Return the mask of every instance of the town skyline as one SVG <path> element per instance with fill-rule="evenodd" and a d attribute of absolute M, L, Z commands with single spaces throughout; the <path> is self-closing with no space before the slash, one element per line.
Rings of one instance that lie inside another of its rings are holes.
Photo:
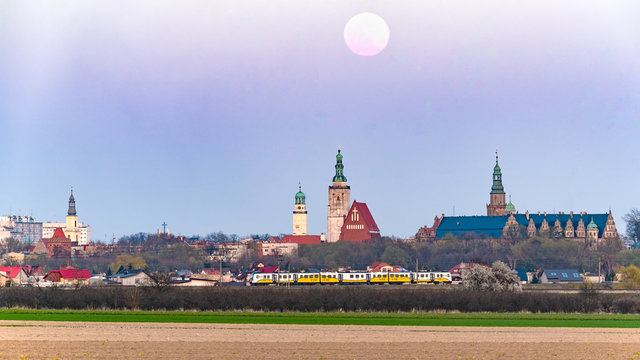
<path fill-rule="evenodd" d="M 519 211 L 581 211 L 603 213 L 612 208 L 618 228 L 624 231 L 623 215 L 640 203 L 634 187 L 640 177 L 640 161 L 635 145 L 640 128 L 640 6 L 631 0 L 605 4 L 594 2 L 524 2 L 516 5 L 508 2 L 441 4 L 414 1 L 401 8 L 389 4 L 358 1 L 335 8 L 321 2 L 267 4 L 189 2 L 178 8 L 159 1 L 152 14 L 143 4 L 124 11 L 115 4 L 78 5 L 72 9 L 39 3 L 38 12 L 32 4 L 2 4 L 3 24 L 12 31 L 0 32 L 0 76 L 1 163 L 6 172 L 0 192 L 0 214 L 32 215 L 40 221 L 63 221 L 71 185 L 75 190 L 79 219 L 92 227 L 95 241 L 140 232 L 153 232 L 166 220 L 173 233 L 188 235 L 221 231 L 238 234 L 291 232 L 291 208 L 299 181 L 306 196 L 310 235 L 326 232 L 327 199 L 338 144 L 342 149 L 352 201 L 367 202 L 383 235 L 410 236 L 442 214 L 483 215 L 489 196 L 495 149 L 499 151 L 505 190 Z M 344 26 L 353 15 L 369 10 L 386 20 L 391 35 L 386 49 L 372 58 L 353 55 L 342 39 Z"/>

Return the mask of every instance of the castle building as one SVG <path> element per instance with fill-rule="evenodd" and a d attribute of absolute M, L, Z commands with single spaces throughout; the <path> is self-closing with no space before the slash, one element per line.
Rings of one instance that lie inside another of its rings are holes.
<path fill-rule="evenodd" d="M 327 222 L 327 243 L 336 242 L 340 239 L 340 235 L 345 218 L 349 210 L 350 198 L 350 188 L 347 184 L 347 179 L 343 173 L 344 166 L 342 162 L 343 156 L 339 148 L 336 156 L 335 175 L 331 186 L 329 186 L 329 196 Z"/>
<path fill-rule="evenodd" d="M 597 247 L 603 240 L 619 238 L 612 212 L 590 214 L 586 212 L 576 213 L 572 212 L 566 213 L 562 212 L 555 214 L 542 213 L 532 214 L 528 212 L 497 216 L 445 216 L 437 219 L 437 227 L 433 238 L 426 238 L 421 240 L 432 240 L 439 239 L 448 234 L 456 236 L 469 235 L 491 238 L 507 238 L 511 236 L 517 236 L 532 237 L 538 235 L 547 237 L 572 239 L 591 247 Z"/>
<path fill-rule="evenodd" d="M 496 152 L 496 163 L 494 168 L 493 177 L 493 183 L 492 188 L 490 194 L 490 203 L 486 205 L 487 211 L 487 216 L 494 216 L 505 215 L 506 213 L 505 191 L 502 182 L 502 176 L 501 169 L 498 163 L 498 156 Z"/>
<path fill-rule="evenodd" d="M 306 200 L 305 194 L 301 190 L 301 185 L 299 185 L 299 190 L 295 197 L 295 202 L 293 214 L 293 230 L 292 235 L 296 236 L 303 235 L 307 235 L 307 221 Z"/>
<path fill-rule="evenodd" d="M 366 203 L 354 201 L 346 217 L 342 226 L 339 239 L 340 241 L 359 242 L 363 242 L 380 236 L 380 231 Z"/>
<path fill-rule="evenodd" d="M 443 237 L 448 234 L 455 236 L 469 235 L 495 238 L 532 237 L 538 235 L 547 237 L 572 239 L 591 247 L 597 247 L 603 240 L 619 238 L 619 235 L 611 211 L 604 213 L 589 214 L 585 212 L 573 213 L 575 212 L 552 214 L 542 213 L 532 214 L 528 212 L 518 213 L 510 198 L 509 203 L 505 204 L 505 194 L 502 182 L 502 175 L 497 156 L 493 174 L 493 183 L 490 195 L 490 203 L 486 205 L 487 209 L 487 216 L 449 216 L 435 217 L 433 227 L 421 227 L 416 235 L 416 241 L 432 241 Z"/>

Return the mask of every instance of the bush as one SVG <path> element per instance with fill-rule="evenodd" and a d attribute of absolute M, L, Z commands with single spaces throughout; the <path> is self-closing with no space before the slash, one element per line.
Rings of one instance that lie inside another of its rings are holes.
<path fill-rule="evenodd" d="M 463 287 L 470 290 L 491 291 L 521 291 L 522 289 L 519 278 L 516 272 L 510 269 L 507 265 L 499 261 L 493 263 L 491 268 L 484 266 L 475 266 L 469 271 L 463 273 Z"/>
<path fill-rule="evenodd" d="M 75 289 L 47 288 L 0 288 L 0 308 L 67 309 L 111 309 L 226 311 L 252 310 L 257 311 L 298 311 L 305 312 L 328 311 L 404 312 L 417 311 L 506 312 L 561 313 L 586 312 L 640 313 L 640 298 L 624 294 L 600 294 L 586 297 L 584 293 L 553 293 L 532 291 L 514 292 L 476 291 L 454 286 L 328 286 L 324 287 L 265 287 L 255 288 L 241 287 L 167 288 L 147 287 L 134 288 L 116 287 L 86 287 Z"/>

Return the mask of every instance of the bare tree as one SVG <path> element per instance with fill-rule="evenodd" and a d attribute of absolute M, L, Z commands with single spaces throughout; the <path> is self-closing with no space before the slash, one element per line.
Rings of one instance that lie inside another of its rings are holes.
<path fill-rule="evenodd" d="M 627 234 L 628 237 L 633 243 L 632 247 L 636 248 L 640 247 L 640 211 L 636 208 L 632 208 L 630 212 L 624 215 L 622 219 L 626 222 Z"/>

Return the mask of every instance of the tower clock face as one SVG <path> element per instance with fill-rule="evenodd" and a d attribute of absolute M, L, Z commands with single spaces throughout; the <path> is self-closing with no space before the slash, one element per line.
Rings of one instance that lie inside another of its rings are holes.
<path fill-rule="evenodd" d="M 298 206 L 297 209 L 300 210 L 301 208 L 301 206 Z"/>

